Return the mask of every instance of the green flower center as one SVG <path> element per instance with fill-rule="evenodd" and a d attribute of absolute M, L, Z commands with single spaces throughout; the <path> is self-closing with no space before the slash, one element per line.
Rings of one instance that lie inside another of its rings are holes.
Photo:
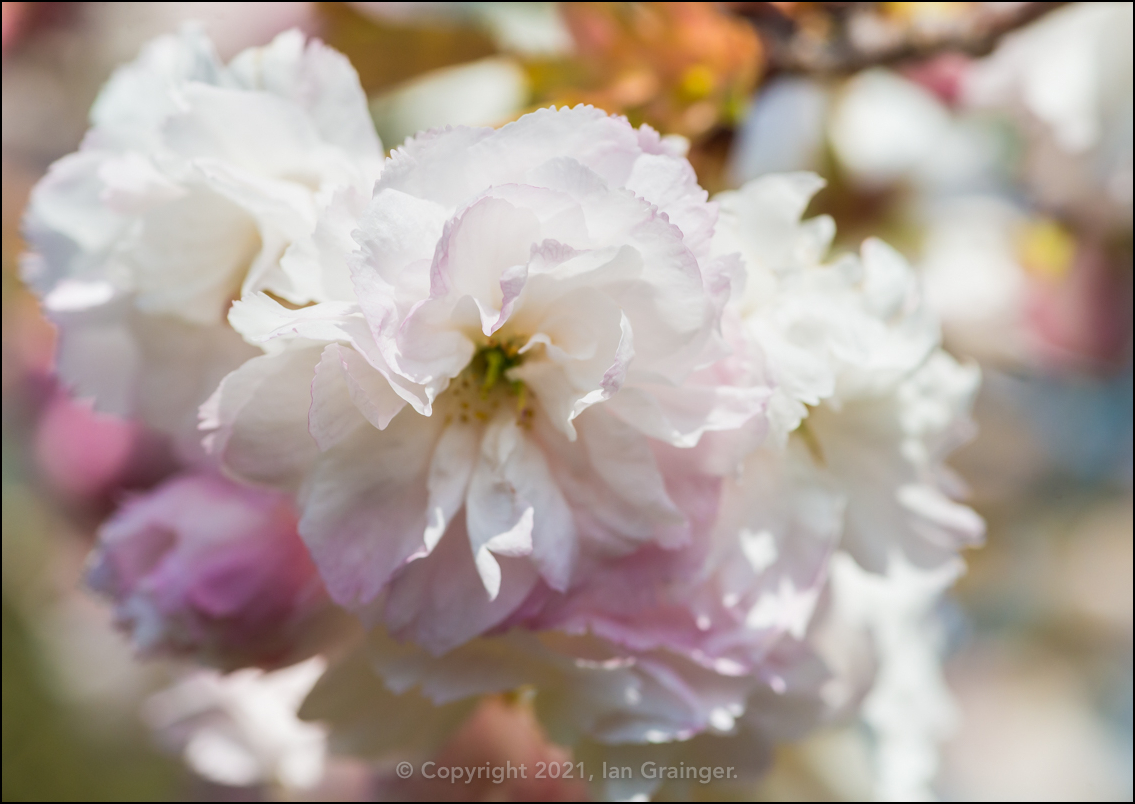
<path fill-rule="evenodd" d="M 488 344 L 477 351 L 470 364 L 469 368 L 475 376 L 481 378 L 481 391 L 483 398 L 487 398 L 489 394 L 508 370 L 523 363 L 523 355 L 519 354 L 520 345 L 517 339 L 511 339 L 503 344 L 491 339 Z M 518 395 L 525 388 L 522 382 L 508 382 L 510 388 Z"/>
<path fill-rule="evenodd" d="M 531 395 L 523 382 L 508 379 L 506 375 L 509 370 L 522 364 L 526 356 L 518 352 L 527 339 L 511 338 L 504 341 L 493 339 L 477 350 L 469 364 L 451 383 L 447 393 L 452 405 L 448 418 L 466 422 L 473 420 L 486 422 L 502 411 L 514 406 L 519 424 L 528 424 L 532 418 Z"/>

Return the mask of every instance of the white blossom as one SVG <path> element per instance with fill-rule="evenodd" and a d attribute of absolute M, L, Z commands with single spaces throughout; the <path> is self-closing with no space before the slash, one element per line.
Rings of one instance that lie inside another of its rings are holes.
<path fill-rule="evenodd" d="M 364 606 L 384 594 L 385 619 L 395 632 L 442 652 L 497 624 L 540 589 L 567 590 L 595 566 L 651 543 L 676 547 L 690 539 L 695 525 L 674 496 L 674 475 L 655 452 L 664 445 L 692 448 L 706 432 L 732 429 L 761 415 L 769 389 L 734 378 L 720 363 L 729 353 L 720 320 L 738 266 L 737 257 L 709 254 L 715 214 L 677 145 L 590 107 L 538 111 L 498 130 L 459 127 L 421 134 L 392 154 L 368 206 L 330 207 L 316 231 L 327 231 L 308 271 L 338 271 L 349 265 L 357 300 L 291 309 L 260 293 L 236 303 L 230 318 L 235 328 L 270 351 L 228 376 L 204 412 L 212 446 L 228 470 L 248 480 L 297 490 L 303 515 L 299 526 L 333 596 L 344 605 Z"/>
<path fill-rule="evenodd" d="M 34 251 L 25 261 L 24 279 L 42 296 L 46 312 L 60 328 L 58 367 L 62 378 L 103 410 L 137 417 L 180 438 L 184 448 L 195 444 L 196 411 L 226 372 L 258 352 L 231 330 L 224 319 L 233 298 L 261 288 L 297 304 L 342 294 L 344 278 L 301 275 L 289 270 L 288 247 L 312 233 L 318 212 L 339 192 L 367 194 L 381 167 L 381 152 L 355 72 L 344 57 L 294 31 L 279 35 L 270 46 L 247 50 L 225 66 L 203 34 L 188 28 L 150 43 L 136 61 L 119 69 L 101 92 L 91 112 L 91 127 L 79 151 L 56 162 L 33 192 L 24 228 Z"/>

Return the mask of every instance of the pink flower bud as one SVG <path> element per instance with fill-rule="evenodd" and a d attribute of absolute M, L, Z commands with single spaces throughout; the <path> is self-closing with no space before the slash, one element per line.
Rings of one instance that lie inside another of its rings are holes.
<path fill-rule="evenodd" d="M 276 668 L 312 654 L 337 631 L 338 612 L 328 599 L 305 546 L 297 535 L 295 515 L 287 496 L 242 486 L 212 475 L 182 474 L 122 506 L 102 528 L 87 579 L 91 587 L 114 599 L 116 618 L 142 654 L 193 655 L 204 662 L 228 669 L 250 665 Z"/>

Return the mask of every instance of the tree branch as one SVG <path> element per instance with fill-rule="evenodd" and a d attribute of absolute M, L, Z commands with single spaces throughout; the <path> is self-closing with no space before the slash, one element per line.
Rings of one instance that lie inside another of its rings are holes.
<path fill-rule="evenodd" d="M 880 13 L 875 3 L 843 3 L 819 4 L 796 15 L 784 13 L 772 3 L 733 3 L 727 5 L 754 24 L 768 50 L 769 68 L 776 71 L 826 75 L 848 74 L 870 67 L 926 59 L 945 52 L 961 53 L 976 57 L 988 55 L 1005 35 L 1066 4 L 1062 2 L 1026 2 L 1003 11 L 983 10 L 961 15 L 953 19 L 934 20 L 932 24 L 897 20 Z"/>

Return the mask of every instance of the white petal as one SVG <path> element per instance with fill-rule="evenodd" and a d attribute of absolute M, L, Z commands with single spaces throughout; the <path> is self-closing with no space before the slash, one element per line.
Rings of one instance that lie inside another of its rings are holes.
<path fill-rule="evenodd" d="M 575 567 L 579 546 L 573 514 L 555 481 L 543 452 L 527 432 L 517 428 L 518 441 L 508 458 L 498 471 L 514 490 L 516 497 L 533 512 L 531 535 L 530 559 L 536 566 L 544 580 L 554 589 L 562 591 L 567 588 Z M 505 554 L 495 547 L 489 547 L 496 553 Z"/>
<path fill-rule="evenodd" d="M 428 521 L 424 537 L 425 548 L 430 551 L 437 545 L 452 519 L 464 503 L 469 482 L 478 458 L 481 433 L 477 427 L 451 422 L 445 429 L 435 448 L 430 465 L 427 483 L 429 494 L 427 513 Z"/>
<path fill-rule="evenodd" d="M 667 385 L 630 387 L 610 403 L 611 410 L 626 422 L 648 435 L 679 447 L 690 447 L 696 445 L 703 434 L 710 431 L 738 429 L 765 409 L 769 390 L 761 387 L 745 388 L 699 386 L 675 388 Z"/>
<path fill-rule="evenodd" d="M 520 350 L 521 354 L 533 353 L 531 358 L 508 373 L 508 379 L 521 381 L 530 386 L 543 409 L 557 427 L 572 441 L 576 436 L 572 421 L 590 406 L 611 398 L 622 386 L 634 355 L 633 337 L 629 321 L 614 303 L 593 288 L 582 288 L 561 296 L 536 325 L 537 331 Z"/>
<path fill-rule="evenodd" d="M 360 607 L 372 602 L 399 568 L 426 550 L 423 541 L 428 500 L 427 477 L 429 459 L 438 436 L 439 422 L 407 408 L 384 430 L 365 427 L 319 456 L 305 487 L 305 499 L 299 527 L 332 597 L 343 606 Z"/>
<path fill-rule="evenodd" d="M 358 247 L 351 236 L 369 196 L 350 186 L 338 189 L 327 204 L 320 209 L 314 230 L 309 237 L 300 238 L 289 246 L 280 260 L 280 269 L 287 282 L 282 278 L 275 283 L 278 294 L 298 305 L 310 300 L 354 302 L 356 298 L 347 259 Z"/>
<path fill-rule="evenodd" d="M 589 548 L 623 553 L 655 536 L 667 541 L 663 535 L 671 528 L 681 529 L 687 522 L 668 494 L 660 471 L 646 437 L 598 407 L 587 411 L 575 421 L 579 437 L 575 443 L 567 442 L 556 430 L 546 434 L 538 431 L 551 471 L 574 516 L 577 530 L 592 543 Z"/>
<path fill-rule="evenodd" d="M 366 423 L 383 430 L 406 403 L 391 387 L 388 381 L 354 350 L 337 344 L 330 344 L 324 349 L 312 383 L 312 404 L 309 416 L 309 428 L 320 449 L 325 451 L 353 433 L 358 427 Z"/>
<path fill-rule="evenodd" d="M 283 488 L 296 488 L 318 453 L 317 445 L 308 431 L 308 417 L 311 404 L 311 385 L 320 357 L 320 350 L 317 346 L 253 358 L 225 378 L 209 402 L 202 406 L 201 429 L 214 431 L 209 438 L 210 451 L 218 455 L 227 471 L 248 481 Z"/>
<path fill-rule="evenodd" d="M 522 436 L 512 420 L 498 418 L 491 423 L 482 440 L 480 459 L 470 478 L 466 499 L 466 520 L 469 537 L 478 570 L 491 599 L 495 599 L 500 587 L 499 567 L 489 551 L 498 551 L 505 555 L 523 555 L 532 551 L 533 509 L 518 493 L 504 469 L 520 445 Z"/>
<path fill-rule="evenodd" d="M 222 321 L 230 302 L 239 292 L 241 282 L 261 245 L 254 218 L 235 204 L 211 191 L 203 189 L 154 209 L 142 218 L 140 237 L 124 255 L 132 270 L 136 286 L 138 308 L 152 314 L 176 315 L 196 323 L 210 324 Z"/>
<path fill-rule="evenodd" d="M 174 88 L 187 81 L 215 84 L 223 83 L 226 77 L 224 68 L 207 36 L 199 29 L 187 27 L 177 35 L 159 37 L 146 46 L 137 60 L 118 69 L 100 92 L 91 110 L 91 119 L 102 145 L 148 149 L 157 145 L 161 123 L 179 107 Z"/>
<path fill-rule="evenodd" d="M 339 341 L 347 343 L 386 379 L 396 394 L 411 404 L 420 412 L 428 413 L 430 400 L 425 389 L 393 371 L 387 364 L 357 306 L 351 303 L 327 302 L 294 310 L 286 307 L 265 294 L 257 293 L 233 303 L 229 317 L 230 323 L 246 340 L 263 345 L 266 351 L 274 353 L 286 348 L 292 340 L 332 342 Z M 383 418 L 376 414 L 375 422 Z"/>
<path fill-rule="evenodd" d="M 201 84 L 190 84 L 182 89 L 185 106 L 162 126 L 165 143 L 176 155 L 188 160 L 207 159 L 242 168 L 256 175 L 290 180 L 302 183 L 320 180 L 312 171 L 321 160 L 334 159 L 334 153 L 322 141 L 312 122 L 296 104 L 265 92 L 250 92 Z"/>
<path fill-rule="evenodd" d="M 487 336 L 492 335 L 503 323 L 510 305 L 523 287 L 526 271 L 519 274 L 508 270 L 527 265 L 532 245 L 539 240 L 540 227 L 538 219 L 530 210 L 516 207 L 506 201 L 494 198 L 484 198 L 475 203 L 447 227 L 431 274 L 431 296 L 447 295 L 455 299 L 467 295 L 473 297 L 480 313 L 482 331 Z"/>
<path fill-rule="evenodd" d="M 107 154 L 95 151 L 82 151 L 64 157 L 51 165 L 46 175 L 32 191 L 24 225 L 27 238 L 39 253 L 38 259 L 25 263 L 22 279 L 41 293 L 46 292 L 63 277 L 106 278 L 105 254 L 123 233 L 128 221 L 100 201 L 106 185 L 98 173 Z"/>
<path fill-rule="evenodd" d="M 296 29 L 279 34 L 267 47 L 246 50 L 235 58 L 229 66 L 229 72 L 240 85 L 249 89 L 262 90 L 294 101 L 307 112 L 323 140 L 338 146 L 357 160 L 381 160 L 382 148 L 367 110 L 366 98 L 353 67 L 345 56 L 317 40 L 304 41 L 304 36 Z"/>

